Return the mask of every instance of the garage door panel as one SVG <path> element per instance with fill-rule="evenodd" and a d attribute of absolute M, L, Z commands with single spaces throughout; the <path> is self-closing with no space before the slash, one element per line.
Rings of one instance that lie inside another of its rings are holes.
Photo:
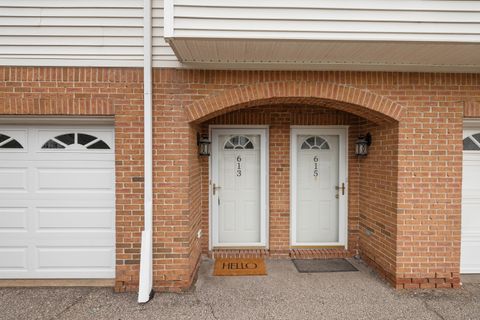
<path fill-rule="evenodd" d="M 105 168 L 37 168 L 38 186 L 38 192 L 111 192 L 114 186 L 113 180 L 114 174 L 114 170 Z"/>
<path fill-rule="evenodd" d="M 462 227 L 463 233 L 471 233 L 480 235 L 480 202 L 468 202 L 465 199 L 462 205 Z"/>
<path fill-rule="evenodd" d="M 31 248 L 38 247 L 60 247 L 99 247 L 110 246 L 113 251 L 114 247 L 112 244 L 115 239 L 115 234 L 114 230 L 81 231 L 65 230 L 54 232 L 50 230 L 46 231 L 39 230 L 35 232 L 27 232 L 23 231 L 15 232 L 4 232 L 0 233 L 0 248 L 25 247 L 30 246 Z"/>
<path fill-rule="evenodd" d="M 26 232 L 27 226 L 27 207 L 0 207 L 0 232 L 7 232 L 12 231 L 25 230 Z"/>
<path fill-rule="evenodd" d="M 463 168 L 464 172 L 463 173 L 463 185 L 464 185 L 462 197 L 466 200 L 469 199 L 480 199 L 480 169 L 479 171 L 480 165 L 480 160 L 475 161 L 471 160 L 465 160 Z M 469 156 L 472 157 L 472 155 Z"/>
<path fill-rule="evenodd" d="M 15 270 L 11 270 L 3 272 L 0 269 L 0 278 L 5 279 L 92 279 L 91 273 L 95 273 L 97 275 L 93 278 L 106 279 L 115 278 L 115 271 L 104 269 L 76 269 L 68 270 L 60 269 L 49 269 L 47 270 L 37 270 L 33 272 L 29 271 L 20 270 L 20 271 Z"/>
<path fill-rule="evenodd" d="M 466 239 L 463 239 L 462 244 L 461 258 L 462 272 L 465 273 L 479 273 L 480 267 L 480 237 L 476 238 L 471 238 L 470 240 Z"/>
<path fill-rule="evenodd" d="M 50 208 L 37 208 L 38 229 L 43 230 L 53 229 L 58 230 L 62 229 L 77 230 L 86 230 L 91 229 L 95 230 L 102 229 L 113 230 L 114 223 L 113 218 L 114 216 L 112 208 L 90 207 L 83 208 L 79 207 L 62 208 L 60 207 Z"/>
<path fill-rule="evenodd" d="M 2 162 L 2 167 L 0 167 L 0 193 L 15 193 L 20 192 L 22 193 L 27 192 L 27 187 L 28 167 L 7 167 Z"/>
<path fill-rule="evenodd" d="M 60 126 L 50 129 L 51 126 L 31 126 L 27 128 L 20 126 L 0 126 L 0 133 L 9 132 L 20 140 L 25 148 L 12 150 L 0 150 L 0 278 L 14 279 L 19 278 L 31 279 L 40 278 L 111 278 L 115 276 L 115 164 L 113 145 L 113 128 L 102 126 L 74 127 Z M 46 139 L 51 139 L 60 134 L 75 132 L 75 142 L 62 149 L 41 149 Z M 109 144 L 110 149 L 88 149 L 88 145 L 82 145 L 79 132 L 88 132 Z M 38 131 L 45 135 L 39 139 Z"/>
<path fill-rule="evenodd" d="M 105 193 L 99 192 L 96 193 L 92 192 L 75 193 L 71 192 L 56 193 L 50 192 L 40 193 L 40 192 L 28 194 L 29 199 L 27 204 L 25 201 L 25 195 L 19 194 L 8 194 L 8 207 L 20 207 L 26 204 L 36 207 L 69 207 L 78 206 L 82 207 L 87 206 L 104 207 L 108 206 L 112 207 L 112 203 L 115 199 L 114 189 L 111 193 L 103 192 Z M 5 205 L 1 201 L 0 197 L 0 205 Z"/>
<path fill-rule="evenodd" d="M 61 159 L 70 158 L 68 163 L 59 163 L 60 166 L 65 165 L 75 165 L 84 166 L 97 165 L 103 161 L 107 167 L 111 163 L 113 158 L 114 152 L 110 150 L 107 152 L 98 152 L 89 150 L 88 153 L 84 153 L 68 151 L 52 151 L 48 152 L 44 151 L 40 152 L 36 152 L 32 154 L 30 159 L 34 159 L 36 163 L 43 167 L 56 167 L 51 165 L 51 159 L 54 158 Z"/>
<path fill-rule="evenodd" d="M 10 270 L 27 270 L 27 247 L 23 246 L 12 246 L 8 247 L 0 247 L 0 272 L 6 272 Z"/>
<path fill-rule="evenodd" d="M 112 244 L 112 240 L 115 238 L 113 230 L 81 231 L 66 230 L 52 231 L 51 229 L 47 231 L 38 230 L 34 235 L 35 239 L 34 243 L 38 246 L 83 246 L 89 246 L 93 247 L 102 246 L 107 246 Z"/>
<path fill-rule="evenodd" d="M 111 247 L 98 247 L 94 248 L 90 247 L 78 247 L 74 248 L 70 247 L 37 247 L 38 268 L 43 270 L 50 269 L 63 269 L 67 268 L 72 269 L 87 269 L 85 268 L 98 269 L 105 268 L 109 269 L 114 267 L 113 263 L 114 251 Z"/>

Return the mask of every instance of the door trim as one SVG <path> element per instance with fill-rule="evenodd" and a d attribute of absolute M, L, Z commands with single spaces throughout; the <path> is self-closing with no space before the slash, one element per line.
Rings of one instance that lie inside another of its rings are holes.
<path fill-rule="evenodd" d="M 269 244 L 268 237 L 269 222 L 268 189 L 269 178 L 268 163 L 268 130 L 269 126 L 233 125 L 211 125 L 209 128 L 209 135 L 211 138 L 211 155 L 209 163 L 209 217 L 209 250 L 216 248 L 263 248 L 268 249 Z M 221 244 L 218 240 L 218 211 L 214 212 L 212 204 L 213 200 L 212 184 L 215 178 L 214 173 L 219 172 L 214 170 L 214 165 L 218 167 L 218 144 L 217 139 L 219 134 L 237 134 L 235 133 L 246 134 L 255 134 L 260 135 L 260 143 L 261 147 L 260 154 L 260 168 L 261 172 L 260 179 L 260 211 L 261 216 L 260 223 L 260 237 L 261 241 L 256 243 L 237 243 Z"/>
<path fill-rule="evenodd" d="M 0 118 L 0 125 L 24 125 L 28 126 L 33 125 L 55 125 L 60 126 L 64 125 L 95 126 L 103 125 L 110 126 L 114 126 L 115 122 L 115 118 L 112 116 L 54 116 L 56 115 L 48 116 L 28 116 L 24 115 L 20 116 L 13 115 L 13 116 L 8 115 L 4 116 L 2 115 Z"/>
<path fill-rule="evenodd" d="M 290 244 L 292 247 L 309 246 L 341 246 L 348 247 L 348 169 L 348 126 L 291 126 L 290 155 L 291 159 L 290 172 L 290 210 L 291 214 L 290 233 Z M 296 170 L 297 164 L 297 135 L 339 135 L 339 184 L 345 183 L 345 195 L 339 197 L 339 242 L 302 243 L 296 241 L 296 228 L 297 174 Z"/>

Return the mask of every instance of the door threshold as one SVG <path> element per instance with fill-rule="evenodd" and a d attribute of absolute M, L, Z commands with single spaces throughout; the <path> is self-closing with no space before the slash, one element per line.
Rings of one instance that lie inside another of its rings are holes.
<path fill-rule="evenodd" d="M 294 249 L 346 249 L 344 245 L 314 245 L 310 246 L 306 245 L 300 245 L 298 246 L 292 246 L 289 248 Z"/>
<path fill-rule="evenodd" d="M 330 259 L 349 258 L 353 257 L 355 253 L 346 249 L 344 246 L 338 247 L 333 247 L 329 247 L 315 248 L 293 248 L 295 247 L 290 248 L 289 255 L 291 259 Z"/>
<path fill-rule="evenodd" d="M 240 246 L 236 247 L 214 247 L 210 250 L 212 251 L 216 251 L 223 250 L 221 251 L 236 250 L 268 250 L 266 246 L 253 246 L 251 247 Z"/>
<path fill-rule="evenodd" d="M 248 257 L 252 258 L 256 257 L 260 258 L 268 257 L 270 253 L 269 254 L 269 250 L 264 247 L 258 248 L 247 248 L 244 247 L 240 248 L 215 248 L 208 252 L 209 257 L 214 259 L 219 258 L 244 258 Z"/>

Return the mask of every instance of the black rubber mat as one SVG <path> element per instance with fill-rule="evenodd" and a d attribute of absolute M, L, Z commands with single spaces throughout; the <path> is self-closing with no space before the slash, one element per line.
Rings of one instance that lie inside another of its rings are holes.
<path fill-rule="evenodd" d="M 299 273 L 332 272 L 338 272 L 359 271 L 351 263 L 344 259 L 292 259 L 293 262 Z"/>

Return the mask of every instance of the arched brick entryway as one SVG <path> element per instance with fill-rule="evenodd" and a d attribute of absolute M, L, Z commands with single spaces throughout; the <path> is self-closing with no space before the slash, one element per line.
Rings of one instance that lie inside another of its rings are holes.
<path fill-rule="evenodd" d="M 278 81 L 252 84 L 212 92 L 184 107 L 186 119 L 191 125 L 193 144 L 197 132 L 208 132 L 210 125 L 224 125 L 244 126 L 269 125 L 269 160 L 273 165 L 269 172 L 269 255 L 291 255 L 294 249 L 291 245 L 289 236 L 290 228 L 290 160 L 289 156 L 290 140 L 290 127 L 295 126 L 348 126 L 349 200 L 349 249 L 348 256 L 358 252 L 365 253 L 367 258 L 375 257 L 371 264 L 376 266 L 390 278 L 394 278 L 396 270 L 395 263 L 396 227 L 395 211 L 397 206 L 397 183 L 398 129 L 406 108 L 399 103 L 377 93 L 351 86 L 318 81 Z M 192 179 L 202 191 L 202 206 L 203 231 L 206 235 L 203 244 L 203 252 L 207 253 L 209 249 L 209 177 L 208 158 L 191 158 L 190 167 L 195 169 Z M 371 132 L 375 142 L 368 158 L 358 159 L 353 152 L 358 135 Z M 367 229 L 375 232 L 374 236 L 364 236 Z M 344 252 L 336 251 L 330 255 L 335 256 Z M 368 193 L 360 192 L 368 189 Z M 194 151 L 197 146 L 192 145 Z"/>
<path fill-rule="evenodd" d="M 201 122 L 212 118 L 221 114 L 248 107 L 270 104 L 286 104 L 321 105 L 331 108 L 348 112 L 365 118 L 379 124 L 397 122 L 401 120 L 405 108 L 398 103 L 370 91 L 348 86 L 322 82 L 308 82 L 284 81 L 282 82 L 267 82 L 254 84 L 231 89 L 227 89 L 218 94 L 212 95 L 192 103 L 186 107 L 187 118 L 189 122 Z"/>

